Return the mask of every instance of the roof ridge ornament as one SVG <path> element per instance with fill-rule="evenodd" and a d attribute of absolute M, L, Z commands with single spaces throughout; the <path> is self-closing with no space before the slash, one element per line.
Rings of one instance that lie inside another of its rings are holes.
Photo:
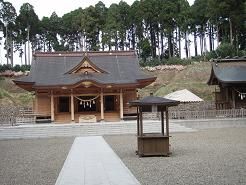
<path fill-rule="evenodd" d="M 81 74 L 81 73 L 83 74 L 87 74 L 88 76 L 88 73 L 109 73 L 105 71 L 92 62 L 88 56 L 86 56 L 86 52 L 83 58 L 76 66 L 66 73 L 67 74 L 72 74 L 77 73 Z"/>

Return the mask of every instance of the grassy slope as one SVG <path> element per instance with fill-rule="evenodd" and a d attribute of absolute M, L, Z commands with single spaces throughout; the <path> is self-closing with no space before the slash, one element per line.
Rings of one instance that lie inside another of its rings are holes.
<path fill-rule="evenodd" d="M 154 92 L 155 95 L 159 96 L 163 96 L 169 93 L 173 92 L 177 90 L 187 89 L 191 91 L 199 96 L 205 100 L 212 100 L 213 98 L 213 93 L 214 87 L 209 86 L 208 87 L 207 82 L 209 78 L 211 70 L 211 66 L 210 63 L 206 62 L 201 62 L 203 63 L 196 63 L 186 66 L 188 67 L 184 70 L 179 72 L 180 71 L 161 71 L 151 72 L 150 74 L 157 76 L 157 78 L 156 82 L 141 90 L 140 89 L 140 94 L 143 96 L 149 95 L 150 92 Z"/>
<path fill-rule="evenodd" d="M 12 79 L 6 78 L 0 78 L 0 105 L 16 105 L 31 106 L 32 104 L 33 97 L 32 94 L 22 89 L 15 85 L 12 81 Z"/>

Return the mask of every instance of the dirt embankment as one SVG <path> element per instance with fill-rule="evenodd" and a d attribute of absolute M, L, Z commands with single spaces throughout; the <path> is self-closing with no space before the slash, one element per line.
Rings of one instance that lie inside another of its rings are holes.
<path fill-rule="evenodd" d="M 167 69 L 162 70 L 158 69 L 151 71 L 145 69 L 144 71 L 149 74 L 153 75 L 157 77 L 157 79 L 155 82 L 148 86 L 143 89 L 139 90 L 141 96 L 145 96 L 152 92 L 156 95 L 159 96 L 163 96 L 169 93 L 173 92 L 177 90 L 185 89 L 185 88 L 191 91 L 201 97 L 202 99 L 207 100 L 211 100 L 213 99 L 213 95 L 214 87 L 210 86 L 207 85 L 207 82 L 210 76 L 211 68 L 211 64 L 208 62 L 202 62 L 198 63 L 194 63 L 185 67 L 185 68 L 181 70 L 173 68 Z"/>

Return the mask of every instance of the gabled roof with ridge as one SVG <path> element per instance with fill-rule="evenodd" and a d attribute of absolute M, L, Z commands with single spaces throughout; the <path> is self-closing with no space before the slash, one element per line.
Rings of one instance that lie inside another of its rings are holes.
<path fill-rule="evenodd" d="M 213 60 L 212 65 L 212 67 L 209 81 L 208 82 L 209 85 L 217 85 L 218 83 L 231 84 L 238 84 L 245 83 L 246 85 L 246 58 L 244 57 L 240 58 L 224 59 L 221 59 Z"/>
<path fill-rule="evenodd" d="M 22 77 L 15 80 L 14 81 L 17 85 L 22 84 L 32 84 L 32 88 L 38 87 L 42 87 L 51 88 L 55 86 L 70 86 L 75 85 L 84 81 L 90 81 L 102 85 L 122 85 L 133 84 L 137 86 L 143 82 L 147 85 L 153 82 L 157 78 L 146 74 L 140 69 L 137 56 L 134 51 L 119 51 L 101 52 L 64 52 L 36 53 L 34 54 L 30 73 L 28 76 Z M 87 69 L 89 69 L 87 73 Z"/>

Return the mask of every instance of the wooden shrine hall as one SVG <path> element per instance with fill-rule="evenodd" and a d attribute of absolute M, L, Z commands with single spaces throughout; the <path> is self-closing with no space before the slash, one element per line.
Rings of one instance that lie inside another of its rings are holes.
<path fill-rule="evenodd" d="M 213 60 L 212 63 L 212 68 L 209 81 L 208 80 L 208 85 L 215 85 L 215 99 L 216 109 L 233 109 L 246 108 L 246 58 L 244 57 L 238 58 L 240 57 L 234 57 L 236 58 L 217 59 Z"/>
<path fill-rule="evenodd" d="M 142 88 L 154 82 L 156 78 L 148 75 L 141 71 L 135 51 L 114 51 L 104 52 L 66 52 L 34 53 L 30 74 L 26 76 L 15 79 L 14 83 L 24 89 L 35 93 L 35 97 L 33 107 L 35 113 L 42 115 L 50 116 L 51 120 L 56 123 L 108 121 L 118 121 L 129 115 L 136 114 L 136 108 L 130 108 L 128 102 L 137 98 L 137 88 Z"/>

